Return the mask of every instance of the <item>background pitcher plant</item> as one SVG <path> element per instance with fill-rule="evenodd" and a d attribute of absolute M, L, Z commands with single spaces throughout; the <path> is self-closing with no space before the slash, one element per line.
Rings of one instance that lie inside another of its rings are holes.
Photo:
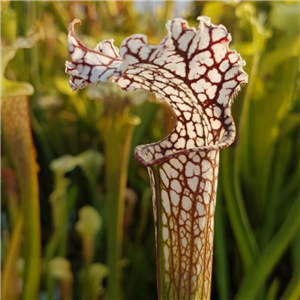
<path fill-rule="evenodd" d="M 4 140 L 6 145 L 5 151 L 9 153 L 12 167 L 11 172 L 16 174 L 20 195 L 13 199 L 10 198 L 11 214 L 11 220 L 13 228 L 12 242 L 9 245 L 9 250 L 4 262 L 4 266 L 1 281 L 2 286 L 1 295 L 2 299 L 17 299 L 21 291 L 13 286 L 18 281 L 18 261 L 22 254 L 26 262 L 24 268 L 22 283 L 23 289 L 22 299 L 32 299 L 37 298 L 40 279 L 41 258 L 40 229 L 40 212 L 38 178 L 38 171 L 39 167 L 36 162 L 36 152 L 31 131 L 29 104 L 29 96 L 34 93 L 34 89 L 29 83 L 9 80 L 5 77 L 5 70 L 8 63 L 12 60 L 19 49 L 26 48 L 31 48 L 42 36 L 42 32 L 37 32 L 26 38 L 19 38 L 13 45 L 1 48 L 1 57 L 2 61 L 1 72 L 1 120 Z M 23 251 L 20 250 L 22 245 Z"/>
<path fill-rule="evenodd" d="M 75 90 L 100 81 L 106 81 L 110 78 L 124 90 L 143 89 L 155 93 L 158 99 L 166 101 L 171 107 L 177 118 L 175 128 L 167 137 L 158 142 L 136 147 L 135 156 L 140 163 L 148 167 L 151 182 L 156 236 L 158 294 L 160 299 L 209 299 L 211 282 L 214 218 L 219 162 L 219 149 L 229 146 L 235 138 L 235 127 L 231 114 L 231 106 L 234 95 L 240 88 L 240 84 L 247 82 L 247 76 L 242 68 L 245 64 L 238 53 L 228 48 L 231 37 L 223 25 L 212 25 L 208 17 L 199 17 L 199 28 L 190 28 L 185 20 L 178 18 L 167 22 L 168 34 L 157 47 L 149 45 L 145 36 L 138 34 L 132 35 L 123 41 L 119 51 L 113 44 L 113 40 L 106 40 L 98 44 L 93 51 L 81 43 L 74 33 L 74 26 L 80 20 L 74 20 L 69 26 L 68 47 L 72 62 L 66 62 L 66 71 L 70 76 L 70 86 Z"/>

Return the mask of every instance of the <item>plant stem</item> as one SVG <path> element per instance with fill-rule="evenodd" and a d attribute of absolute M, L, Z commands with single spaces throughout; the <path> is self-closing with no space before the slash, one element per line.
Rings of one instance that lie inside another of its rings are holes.
<path fill-rule="evenodd" d="M 220 181 L 221 179 L 220 177 L 219 182 L 215 218 L 215 254 L 216 264 L 218 267 L 216 274 L 220 299 L 225 300 L 229 299 L 229 291 L 228 286 L 229 288 L 228 271 L 229 273 L 228 266 L 228 259 L 226 256 L 226 234 L 225 229 L 224 210 L 224 206 L 222 194 L 222 185 Z"/>
<path fill-rule="evenodd" d="M 122 251 L 123 233 L 124 208 L 125 200 L 125 193 L 127 181 L 127 169 L 130 149 L 134 126 L 126 121 L 125 122 L 123 114 L 120 114 L 120 105 L 112 100 L 109 105 L 106 116 L 104 118 L 103 124 L 105 124 L 105 128 L 103 128 L 105 138 L 106 178 L 108 217 L 108 265 L 109 271 L 108 284 L 107 299 L 120 299 L 120 276 L 119 263 Z"/>
<path fill-rule="evenodd" d="M 6 250 L 7 255 L 5 258 L 1 280 L 1 299 L 19 299 L 18 290 L 16 286 L 18 278 L 18 262 L 22 241 L 23 223 L 23 219 L 22 212 L 20 211 L 16 220 L 13 227 L 12 237 L 8 247 L 7 252 Z"/>
<path fill-rule="evenodd" d="M 36 156 L 31 133 L 29 115 L 28 96 L 20 96 L 18 97 L 6 97 L 2 98 L 2 112 L 3 130 L 6 141 L 10 149 L 11 156 L 15 167 L 22 201 L 22 208 L 24 224 L 24 251 L 25 267 L 22 299 L 37 299 L 40 279 L 41 248 L 40 241 L 40 216 L 39 203 L 38 180 L 37 176 L 38 168 L 36 162 Z"/>
<path fill-rule="evenodd" d="M 234 155 L 234 151 L 231 149 L 224 149 L 223 152 L 221 161 L 222 163 L 222 175 L 224 191 L 225 198 L 229 216 L 233 230 L 241 256 L 245 270 L 250 268 L 257 254 L 258 249 L 257 251 L 254 235 L 250 224 L 248 219 L 244 204 L 243 204 L 241 192 L 236 183 L 234 171 L 232 167 L 232 163 Z"/>

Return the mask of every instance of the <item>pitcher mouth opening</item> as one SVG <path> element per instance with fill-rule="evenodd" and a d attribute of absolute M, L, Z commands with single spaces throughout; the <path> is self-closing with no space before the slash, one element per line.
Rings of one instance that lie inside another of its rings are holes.
<path fill-rule="evenodd" d="M 160 141 L 149 144 L 141 145 L 137 146 L 134 151 L 134 155 L 137 161 L 143 165 L 147 167 L 163 163 L 164 162 L 173 158 L 175 158 L 181 155 L 188 155 L 191 153 L 206 152 L 218 150 L 225 148 L 231 145 L 235 139 L 236 133 L 235 124 L 231 116 L 230 117 L 231 123 L 228 124 L 230 129 L 224 130 L 222 135 L 220 135 L 219 141 L 213 144 L 205 144 L 201 146 L 189 148 L 184 148 L 180 149 L 172 148 L 167 150 L 165 154 L 162 153 L 163 149 L 160 144 L 167 140 L 168 140 L 172 133 L 171 133 L 164 139 Z"/>

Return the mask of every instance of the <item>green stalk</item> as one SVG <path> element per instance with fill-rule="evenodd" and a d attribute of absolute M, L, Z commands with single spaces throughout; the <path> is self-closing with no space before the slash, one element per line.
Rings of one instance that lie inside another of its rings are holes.
<path fill-rule="evenodd" d="M 215 224 L 215 256 L 217 268 L 218 268 L 216 274 L 219 294 L 219 298 L 223 300 L 229 299 L 229 283 L 228 276 L 229 272 L 228 265 L 228 259 L 226 256 L 226 238 L 225 229 L 224 210 L 224 206 L 222 194 L 222 190 L 221 177 L 219 180 L 219 185 L 216 203 Z"/>
<path fill-rule="evenodd" d="M 235 160 L 235 173 L 237 178 L 242 172 L 243 177 L 248 181 L 251 176 L 251 172 L 249 163 L 251 160 L 251 144 L 250 139 L 251 135 L 250 128 L 250 103 L 253 93 L 255 90 L 255 84 L 257 76 L 260 59 L 260 51 L 254 55 L 253 60 L 251 66 L 251 71 L 249 76 L 249 80 L 244 100 L 240 119 L 238 128 L 240 133 L 239 136 L 240 140 L 236 151 Z M 250 185 L 250 182 L 246 183 Z"/>
<path fill-rule="evenodd" d="M 103 121 L 104 126 L 103 131 L 105 142 L 105 147 L 106 169 L 105 167 L 107 193 L 106 198 L 107 203 L 108 237 L 108 254 L 107 258 L 109 271 L 107 297 L 107 299 L 120 299 L 120 272 L 119 263 L 121 258 L 123 238 L 124 205 L 125 203 L 125 193 L 127 181 L 127 170 L 133 131 L 135 123 L 126 119 L 125 113 L 120 112 L 121 107 L 120 102 L 109 99 L 106 114 Z"/>
<path fill-rule="evenodd" d="M 237 243 L 240 252 L 244 267 L 246 270 L 250 268 L 257 254 L 257 251 L 254 236 L 247 215 L 240 190 L 237 185 L 236 181 L 234 180 L 235 176 L 232 170 L 232 165 L 233 157 L 234 153 L 232 149 L 224 149 L 221 161 L 222 163 L 222 175 L 224 191 L 225 198 L 228 211 L 229 217 Z"/>
<path fill-rule="evenodd" d="M 40 216 L 39 203 L 38 180 L 37 175 L 38 171 L 38 167 L 36 163 L 36 157 L 31 132 L 29 116 L 28 96 L 18 96 L 16 97 L 6 97 L 2 98 L 2 121 L 5 140 L 10 150 L 11 156 L 15 167 L 19 185 L 22 203 L 22 208 L 24 223 L 24 251 L 25 267 L 22 299 L 37 299 L 40 279 L 40 258 L 41 254 L 40 235 Z"/>
<path fill-rule="evenodd" d="M 265 294 L 265 296 L 261 296 L 261 298 L 270 299 L 276 299 L 276 294 L 277 296 L 280 285 L 280 280 L 277 278 L 276 278 L 271 282 L 270 286 Z M 264 295 L 261 291 L 260 295 Z"/>
<path fill-rule="evenodd" d="M 20 211 L 16 220 L 13 227 L 12 235 L 6 254 L 4 262 L 2 275 L 1 278 L 1 299 L 19 299 L 18 290 L 16 286 L 18 278 L 18 261 L 22 242 L 23 222 L 23 217 L 21 211 Z"/>

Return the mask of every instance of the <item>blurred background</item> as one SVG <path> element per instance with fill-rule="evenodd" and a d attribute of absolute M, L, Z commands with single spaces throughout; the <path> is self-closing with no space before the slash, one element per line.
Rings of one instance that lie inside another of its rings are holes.
<path fill-rule="evenodd" d="M 222 150 L 215 224 L 215 239 L 212 299 L 300 299 L 300 221 L 299 160 L 300 149 L 299 112 L 300 107 L 299 92 L 300 85 L 299 68 L 299 2 L 285 1 L 248 2 L 244 1 L 153 2 L 111 1 L 1 1 L 1 74 L 2 104 L 1 227 L 2 299 L 114 299 L 157 299 L 154 230 L 151 195 L 147 170 L 133 158 L 134 146 L 160 140 L 171 130 L 174 123 L 166 106 L 156 101 L 154 96 L 145 92 L 123 93 L 110 83 L 75 92 L 71 91 L 64 69 L 65 60 L 69 60 L 67 49 L 68 23 L 77 17 L 83 24 L 76 27 L 77 34 L 84 43 L 92 48 L 103 39 L 113 38 L 117 47 L 125 37 L 135 33 L 147 34 L 149 44 L 158 44 L 166 34 L 165 22 L 174 17 L 186 18 L 191 26 L 197 27 L 196 18 L 201 15 L 209 16 L 214 24 L 224 24 L 233 37 L 230 48 L 238 51 L 247 63 L 245 70 L 249 76 L 249 82 L 235 98 L 232 110 L 237 127 L 237 139 L 230 148 Z M 114 288 L 108 284 L 108 275 L 116 276 Z"/>

